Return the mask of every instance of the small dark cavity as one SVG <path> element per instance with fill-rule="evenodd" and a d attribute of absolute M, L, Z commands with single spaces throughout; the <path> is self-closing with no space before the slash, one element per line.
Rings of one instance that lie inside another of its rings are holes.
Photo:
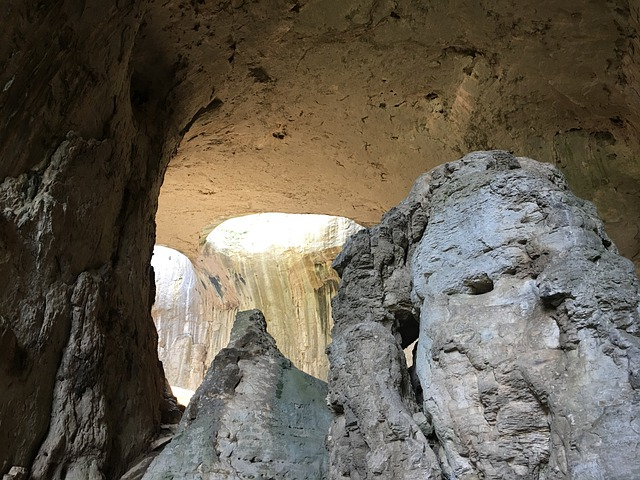
<path fill-rule="evenodd" d="M 390 13 L 390 17 L 394 18 L 395 19 L 399 19 L 401 18 L 399 14 L 397 12 L 393 11 Z"/>
<path fill-rule="evenodd" d="M 434 92 L 430 92 L 424 97 L 428 100 L 434 100 L 438 98 L 440 96 Z"/>
<path fill-rule="evenodd" d="M 279 132 L 273 132 L 272 135 L 274 138 L 281 139 L 281 140 L 285 138 L 286 137 L 286 133 L 282 131 L 277 131 Z"/>
<path fill-rule="evenodd" d="M 552 308 L 556 308 L 565 301 L 564 300 L 570 296 L 569 293 L 563 292 L 556 292 L 549 294 L 540 296 L 544 306 Z"/>
<path fill-rule="evenodd" d="M 256 82 L 262 83 L 266 83 L 274 81 L 268 74 L 264 68 L 260 66 L 256 67 L 250 67 L 249 70 L 250 74 Z"/>
<path fill-rule="evenodd" d="M 398 311 L 394 312 L 394 316 L 397 321 L 398 331 L 402 339 L 401 346 L 404 350 L 419 338 L 419 322 L 411 312 L 400 308 Z"/>
<path fill-rule="evenodd" d="M 624 123 L 623 119 L 619 116 L 614 116 L 609 119 L 612 123 L 618 127 L 622 127 L 624 124 Z"/>
<path fill-rule="evenodd" d="M 598 141 L 607 144 L 612 145 L 616 143 L 616 140 L 614 136 L 611 132 L 607 131 L 597 131 L 599 132 L 595 132 L 591 133 L 592 138 L 593 137 Z"/>
<path fill-rule="evenodd" d="M 494 283 L 492 279 L 485 273 L 467 280 L 465 280 L 464 285 L 468 287 L 472 295 L 479 295 L 491 292 L 494 288 Z"/>

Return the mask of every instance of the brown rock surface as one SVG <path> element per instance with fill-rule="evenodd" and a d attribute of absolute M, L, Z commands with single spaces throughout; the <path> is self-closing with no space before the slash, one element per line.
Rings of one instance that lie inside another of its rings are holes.
<path fill-rule="evenodd" d="M 640 8 L 635 2 L 524 2 L 430 1 L 429 6 L 410 1 L 355 1 L 316 0 L 295 2 L 240 2 L 238 8 L 207 3 L 167 10 L 174 20 L 164 26 L 157 12 L 145 30 L 162 27 L 162 41 L 174 41 L 185 46 L 174 54 L 193 88 L 215 88 L 209 108 L 193 121 L 168 169 L 158 205 L 158 241 L 195 257 L 200 239 L 223 219 L 242 214 L 269 211 L 342 215 L 368 226 L 379 221 L 381 214 L 400 201 L 420 173 L 472 150 L 505 149 L 560 166 L 576 194 L 594 201 L 623 254 L 637 261 L 640 250 L 640 165 L 638 161 L 640 112 L 640 45 L 637 32 Z M 223 30 L 228 37 L 223 45 L 213 44 Z M 199 78 L 195 70 L 204 69 L 210 77 Z M 224 55 L 223 62 L 211 64 L 215 55 Z"/>
<path fill-rule="evenodd" d="M 169 160 L 177 149 L 159 216 L 160 241 L 194 253 L 200 227 L 239 214 L 266 210 L 335 213 L 368 223 L 401 197 L 413 178 L 430 166 L 476 148 L 501 147 L 560 164 L 575 191 L 595 200 L 623 253 L 638 259 L 638 133 L 640 121 L 638 24 L 640 8 L 636 2 L 494 2 L 490 6 L 470 1 L 432 3 L 316 0 L 302 1 L 143 1 L 134 3 L 87 0 L 7 0 L 1 4 L 0 66 L 0 344 L 7 347 L 0 360 L 0 474 L 36 463 L 33 478 L 83 478 L 86 473 L 110 477 L 119 474 L 158 430 L 164 383 L 156 362 L 156 336 L 149 313 L 153 295 L 149 265 L 155 230 L 153 223 L 160 186 Z M 170 195 L 181 189 L 191 195 L 184 209 L 171 210 L 181 203 Z M 96 419 L 96 429 L 87 429 L 84 419 Z"/>

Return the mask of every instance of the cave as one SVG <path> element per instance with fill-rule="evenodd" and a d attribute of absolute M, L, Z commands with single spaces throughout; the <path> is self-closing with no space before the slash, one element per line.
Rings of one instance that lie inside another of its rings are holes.
<path fill-rule="evenodd" d="M 435 167 L 446 179 L 458 175 L 454 162 L 469 152 L 501 150 L 486 170 L 502 173 L 501 155 L 532 158 L 557 167 L 575 194 L 594 203 L 609 236 L 593 227 L 602 244 L 585 262 L 596 264 L 614 245 L 640 269 L 640 80 L 639 5 L 636 1 L 482 2 L 335 0 L 194 0 L 188 1 L 8 0 L 1 6 L 0 57 L 0 393 L 0 476 L 40 479 L 117 479 L 157 440 L 160 426 L 181 416 L 167 390 L 150 309 L 154 300 L 154 274 L 150 263 L 155 242 L 172 247 L 194 259 L 206 234 L 228 218 L 264 212 L 307 213 L 343 216 L 369 228 L 406 197 L 415 179 Z M 534 259 L 528 275 L 540 275 L 541 297 L 551 309 L 581 296 L 551 278 L 544 252 Z M 491 272 L 477 271 L 445 294 L 471 294 L 475 302 L 488 302 L 506 288 Z M 639 367 L 619 351 L 635 352 L 634 319 L 619 327 L 627 329 L 608 353 L 615 363 L 628 362 L 632 388 L 637 388 Z M 330 401 L 337 419 L 333 433 L 352 427 L 348 394 L 340 395 L 330 372 Z M 355 240 L 382 240 L 402 250 L 387 230 L 409 228 L 399 219 Z M 353 464 L 356 472 L 385 472 L 383 465 L 366 465 L 336 450 L 339 466 Z M 390 347 L 403 341 L 380 330 L 399 320 L 391 314 L 388 325 L 363 328 L 369 339 L 379 335 Z M 354 331 L 339 328 L 332 354 L 335 362 Z M 583 470 L 556 472 L 554 478 L 591 478 L 587 463 Z M 485 378 L 482 401 L 501 395 L 497 385 Z M 369 261 L 352 251 L 335 268 L 348 276 L 352 258 Z M 583 340 L 570 328 L 561 334 L 569 349 Z M 354 431 L 349 444 L 339 444 L 357 453 L 365 440 Z M 375 266 L 379 274 L 400 258 L 392 255 Z M 440 432 L 444 457 L 456 451 Z M 456 457 L 449 465 L 464 470 L 470 460 Z M 409 317 L 403 302 L 392 304 L 401 318 Z M 404 372 L 397 387 L 404 392 L 410 383 Z M 442 351 L 453 358 L 463 353 L 445 345 Z M 417 410 L 412 422 L 425 425 Z M 615 478 L 634 478 L 631 469 Z"/>
<path fill-rule="evenodd" d="M 329 365 L 324 351 L 329 342 L 332 324 L 330 304 L 340 279 L 331 266 L 346 240 L 363 227 L 346 218 L 314 214 L 289 214 L 270 212 L 236 217 L 224 221 L 209 233 L 193 262 L 185 255 L 169 247 L 156 245 L 151 263 L 154 269 L 156 297 L 151 313 L 159 335 L 159 357 L 163 364 L 166 377 L 174 393 L 179 389 L 195 391 L 202 381 L 209 366 L 218 352 L 228 344 L 235 317 L 239 311 L 258 309 L 264 314 L 269 332 L 274 338 L 281 352 L 300 370 L 326 382 Z"/>

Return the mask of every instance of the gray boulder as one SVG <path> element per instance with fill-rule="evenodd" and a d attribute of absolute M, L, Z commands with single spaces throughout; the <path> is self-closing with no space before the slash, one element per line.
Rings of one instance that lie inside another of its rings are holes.
<path fill-rule="evenodd" d="M 238 312 L 232 331 L 229 345 L 218 353 L 186 410 L 174 438 L 153 461 L 142 478 L 151 480 L 164 479 L 206 480 L 244 478 L 326 479 L 327 463 L 325 440 L 331 419 L 325 400 L 327 391 L 325 383 L 297 369 L 279 352 L 273 339 L 266 331 L 266 322 L 260 310 Z"/>
<path fill-rule="evenodd" d="M 335 415 L 330 438 L 331 478 L 584 479 L 640 479 L 639 449 L 640 431 L 640 386 L 639 287 L 632 263 L 618 255 L 592 204 L 574 196 L 555 167 L 500 151 L 471 153 L 458 161 L 442 165 L 419 178 L 406 200 L 383 217 L 381 224 L 354 236 L 334 263 L 343 280 L 333 304 L 334 320 L 333 343 L 330 347 L 329 399 Z M 418 338 L 414 368 L 407 370 L 402 350 Z"/>

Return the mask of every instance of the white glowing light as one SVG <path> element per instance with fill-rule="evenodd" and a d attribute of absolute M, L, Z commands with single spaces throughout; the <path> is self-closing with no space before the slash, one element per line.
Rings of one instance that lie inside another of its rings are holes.
<path fill-rule="evenodd" d="M 341 247 L 347 237 L 364 228 L 347 218 L 324 215 L 272 213 L 263 213 L 229 219 L 218 226 L 207 236 L 206 242 L 212 249 L 222 252 L 237 252 L 260 253 L 270 251 L 274 253 L 290 249 L 303 250 L 311 249 L 316 250 L 319 244 L 328 247 L 336 246 Z"/>

